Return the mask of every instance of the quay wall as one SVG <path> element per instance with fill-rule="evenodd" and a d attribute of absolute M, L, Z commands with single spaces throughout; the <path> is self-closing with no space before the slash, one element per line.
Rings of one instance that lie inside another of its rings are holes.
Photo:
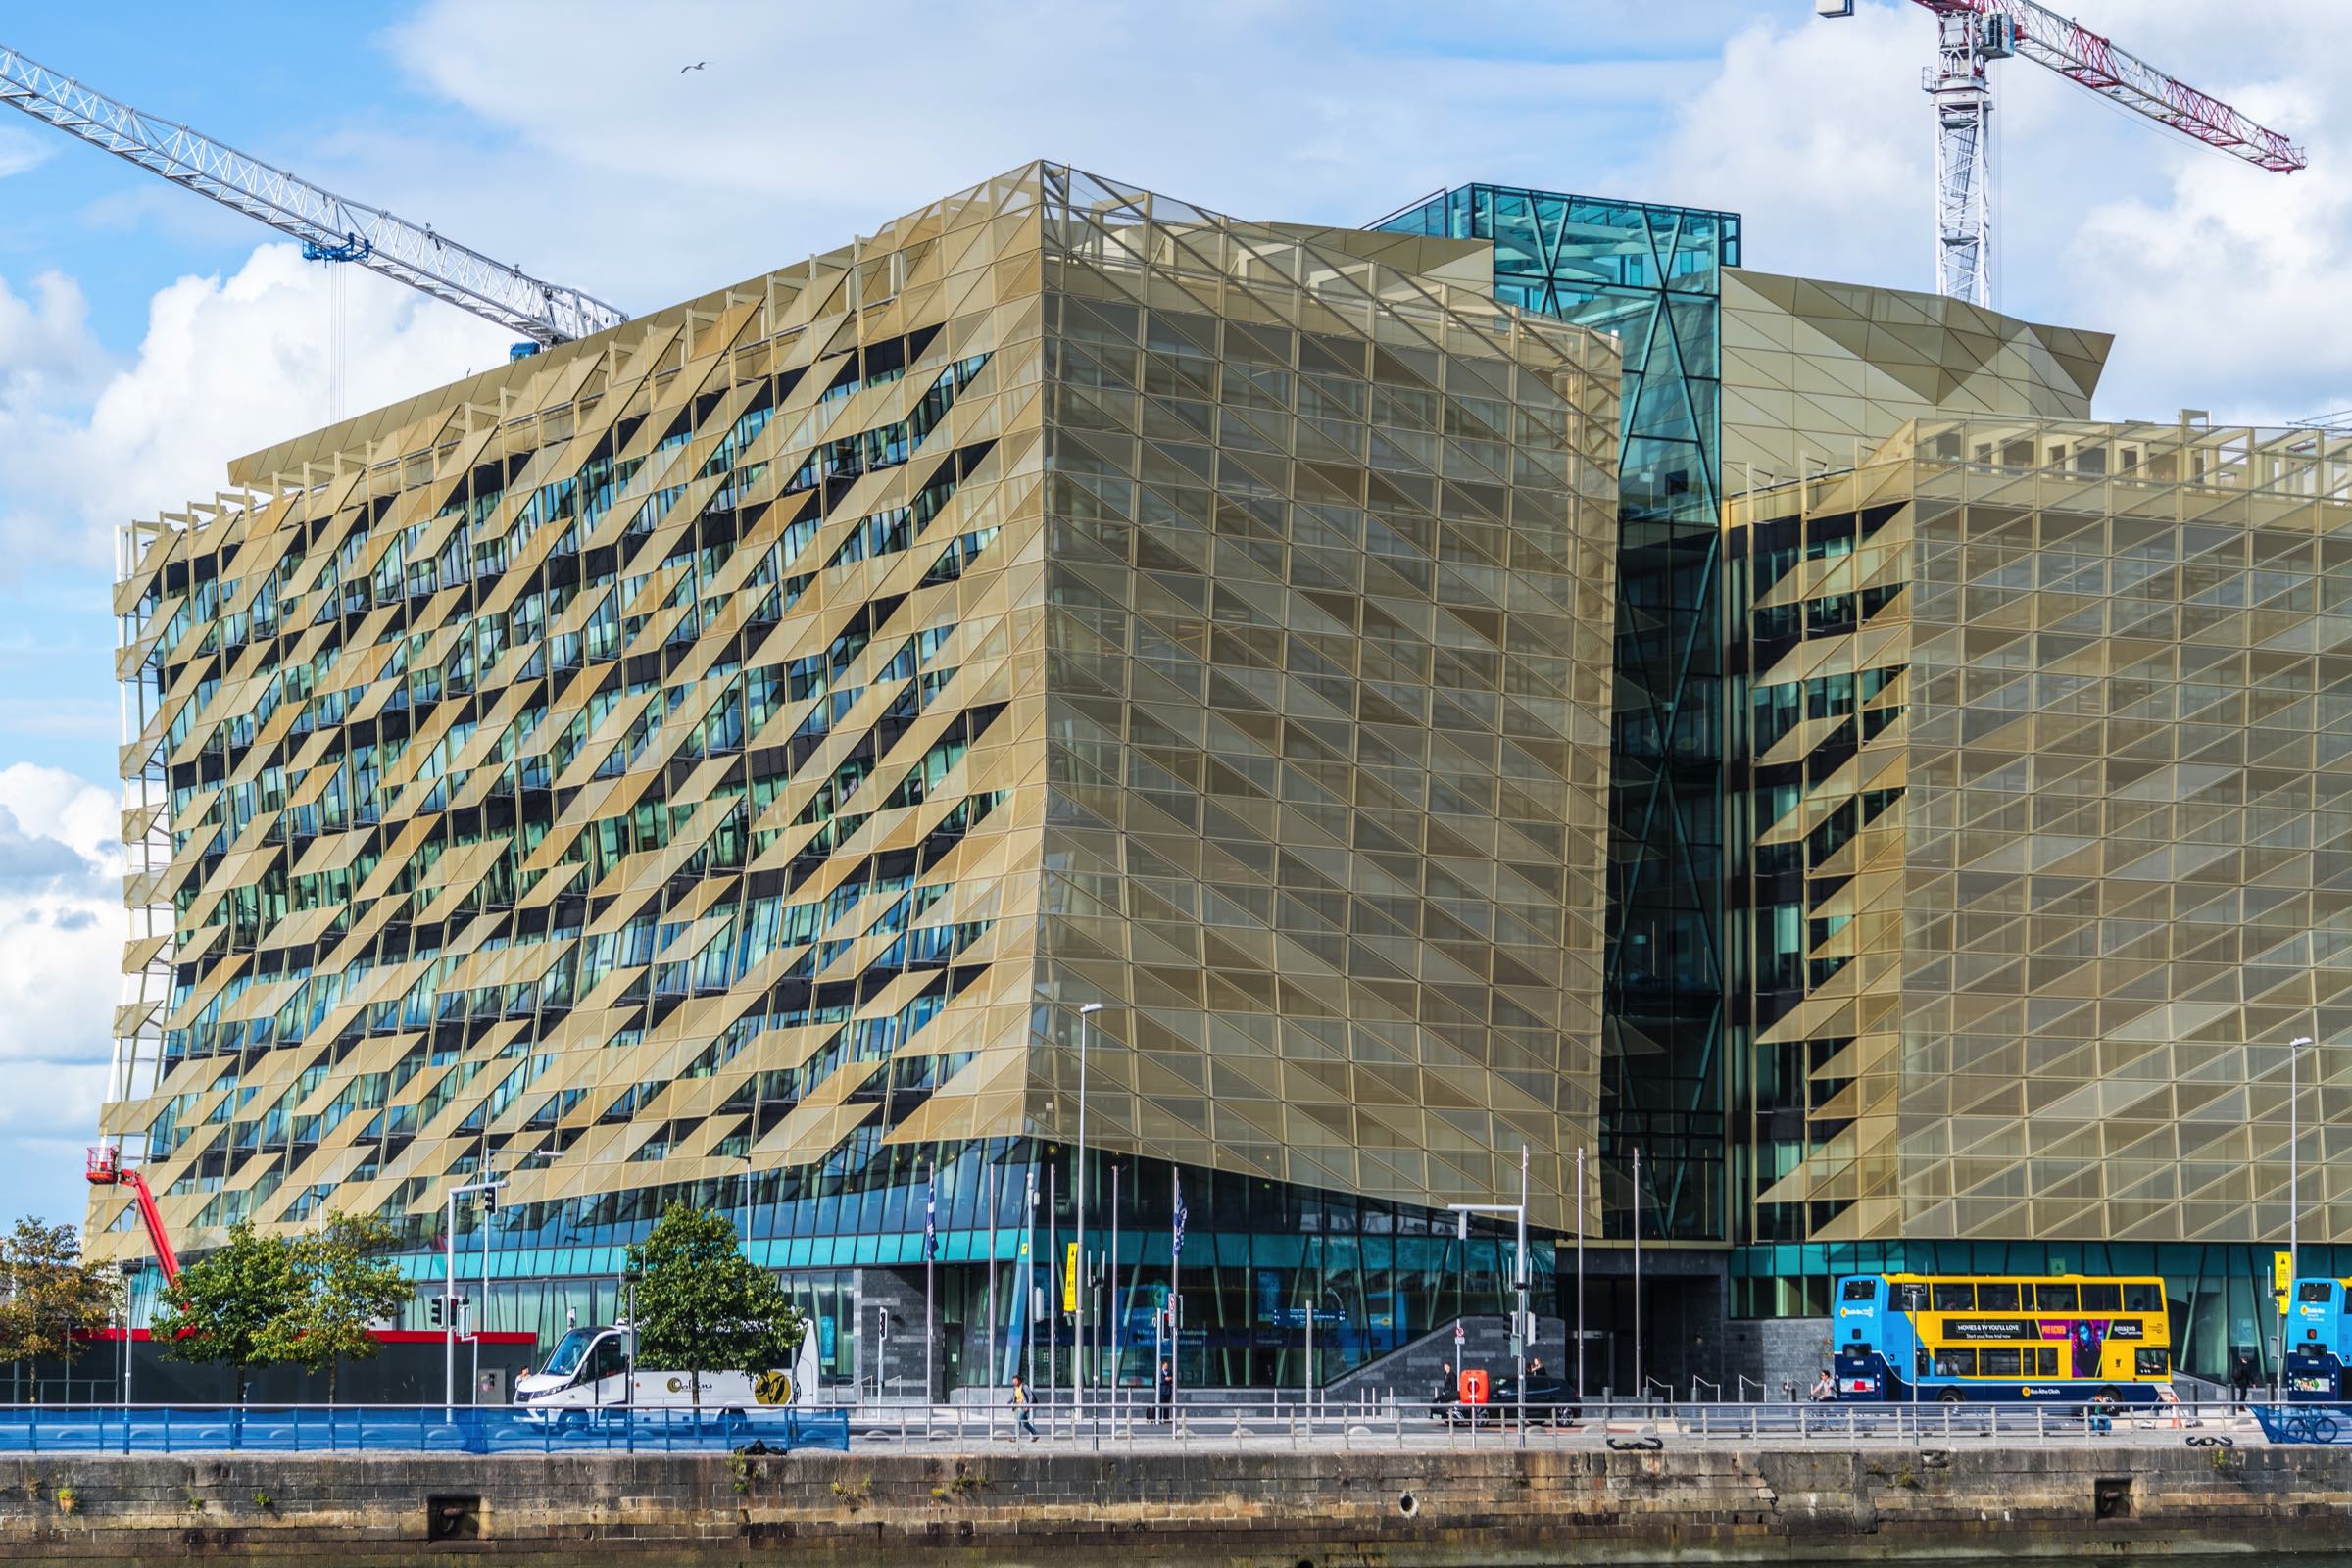
<path fill-rule="evenodd" d="M 1454 1451 L 1355 1449 L 1075 1452 L 1026 1445 L 959 1454 L 882 1451 L 751 1458 L 717 1455 L 440 1456 L 431 1454 L 0 1457 L 0 1560 L 146 1564 L 203 1558 L 385 1568 L 478 1554 L 504 1561 L 756 1564 L 794 1554 L 848 1566 L 1160 1564 L 1174 1568 L 1496 1568 L 1521 1564 L 1740 1562 L 1950 1562 L 1974 1555 L 2126 1558 L 2199 1553 L 2340 1551 L 2352 1514 L 2352 1447 L 2191 1447 L 2112 1444 L 1935 1449 L 1680 1446 L 1637 1454 L 1578 1446 Z"/>

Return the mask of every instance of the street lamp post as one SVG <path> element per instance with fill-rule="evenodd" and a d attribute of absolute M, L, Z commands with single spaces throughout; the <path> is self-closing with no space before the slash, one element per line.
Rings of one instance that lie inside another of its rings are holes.
<path fill-rule="evenodd" d="M 1517 1347 L 1517 1377 L 1516 1381 L 1518 1439 L 1521 1448 L 1527 1446 L 1526 1412 L 1527 1308 L 1529 1270 L 1526 1212 L 1527 1208 L 1528 1152 L 1523 1145 L 1521 1166 L 1521 1200 L 1517 1204 L 1448 1204 L 1448 1209 L 1458 1215 L 1458 1237 L 1466 1246 L 1470 1214 L 1477 1213 L 1509 1214 L 1515 1216 L 1517 1231 L 1517 1253 L 1515 1266 L 1517 1305 L 1512 1327 L 1512 1338 Z"/>
<path fill-rule="evenodd" d="M 1097 1001 L 1080 1006 L 1080 1052 L 1077 1124 L 1074 1159 L 1075 1237 L 1079 1275 L 1073 1300 L 1073 1345 L 1075 1353 L 1072 1394 L 1073 1424 L 1083 1419 L 1087 1349 L 1085 1311 L 1088 1294 L 1086 1276 L 1087 1161 L 1086 1127 L 1088 1063 L 1092 1016 L 1105 1005 Z M 1099 1431 L 1095 1442 L 1099 1448 Z"/>
<path fill-rule="evenodd" d="M 455 1357 L 459 1298 L 455 1289 L 455 1247 L 458 1201 L 460 1196 L 476 1193 L 483 1194 L 482 1283 L 483 1308 L 486 1313 L 490 1277 L 490 1226 L 498 1189 L 508 1184 L 505 1177 L 485 1176 L 482 1180 L 454 1186 L 446 1193 L 445 1282 L 443 1304 L 445 1349 L 445 1420 L 454 1420 Z M 473 1373 L 477 1394 L 479 1383 L 479 1323 L 468 1327 L 473 1346 Z M 541 1149 L 526 1152 L 514 1168 L 533 1157 L 557 1157 Z"/>
<path fill-rule="evenodd" d="M 2299 1273 L 2299 1058 L 2303 1050 L 2316 1044 L 2312 1037 L 2298 1036 L 2289 1041 L 2289 1230 L 2287 1298 L 2278 1316 L 2278 1324 L 2274 1378 L 2274 1401 L 2283 1404 L 2284 1362 L 2288 1351 L 2288 1330 L 2291 1322 L 2292 1298 Z"/>
<path fill-rule="evenodd" d="M 488 1181 L 455 1185 L 446 1193 L 445 1272 L 443 1313 L 445 1348 L 445 1421 L 454 1422 L 455 1395 L 455 1349 L 457 1338 L 458 1297 L 455 1287 L 455 1244 L 458 1204 L 460 1196 L 486 1189 L 494 1184 Z"/>
<path fill-rule="evenodd" d="M 1580 1406 L 1585 1396 L 1585 1152 L 1580 1147 L 1576 1152 L 1576 1311 L 1575 1316 L 1576 1348 L 1574 1360 L 1575 1391 Z"/>

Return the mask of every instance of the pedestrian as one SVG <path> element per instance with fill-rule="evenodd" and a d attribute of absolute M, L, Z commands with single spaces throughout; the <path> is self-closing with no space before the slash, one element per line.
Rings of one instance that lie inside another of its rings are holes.
<path fill-rule="evenodd" d="M 1157 1373 L 1156 1400 L 1158 1412 L 1157 1419 L 1163 1423 L 1171 1423 L 1174 1415 L 1174 1376 L 1171 1360 L 1162 1358 Z"/>
<path fill-rule="evenodd" d="M 1527 1368 L 1527 1377 L 1531 1383 L 1546 1376 L 1544 1363 L 1541 1355 L 1530 1357 Z"/>
<path fill-rule="evenodd" d="M 1433 1419 L 1445 1419 L 1447 1414 L 1446 1407 L 1458 1401 L 1459 1396 L 1458 1385 L 1452 1365 L 1449 1361 L 1442 1364 L 1441 1371 L 1432 1395 L 1431 1415 Z"/>
<path fill-rule="evenodd" d="M 1836 1384 L 1829 1370 L 1825 1368 L 1819 1374 L 1810 1392 L 1809 1398 L 1816 1402 L 1825 1402 L 1834 1401 L 1836 1397 Z"/>
<path fill-rule="evenodd" d="M 1033 1423 L 1031 1411 L 1032 1401 L 1030 1392 L 1022 1376 L 1016 1373 L 1012 1378 L 1009 1404 L 1015 1408 L 1017 1419 L 1016 1439 L 1019 1434 L 1026 1434 L 1031 1441 L 1037 1441 L 1039 1436 Z"/>

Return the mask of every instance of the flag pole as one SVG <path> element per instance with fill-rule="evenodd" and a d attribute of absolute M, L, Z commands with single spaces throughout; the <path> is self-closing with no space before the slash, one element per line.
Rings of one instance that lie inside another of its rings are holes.
<path fill-rule="evenodd" d="M 1181 1371 L 1180 1339 L 1181 1306 L 1180 1268 L 1186 1222 L 1186 1210 L 1182 1195 L 1180 1172 L 1172 1165 L 1173 1219 L 1168 1326 L 1168 1360 L 1170 1375 L 1170 1407 L 1168 1413 L 1171 1429 L 1175 1430 Z"/>
<path fill-rule="evenodd" d="M 987 1322 L 984 1340 L 987 1358 L 987 1370 L 983 1387 L 994 1390 L 999 1372 L 997 1363 L 998 1300 L 998 1200 L 1001 1189 L 1000 1169 L 996 1162 L 988 1157 L 988 1145 L 984 1141 L 981 1145 L 985 1169 L 989 1227 L 986 1298 Z"/>
<path fill-rule="evenodd" d="M 937 1164 L 935 1155 L 928 1164 L 929 1178 L 926 1194 L 925 1241 L 925 1405 L 935 1402 L 937 1387 L 935 1374 L 934 1273 L 937 1250 L 936 1207 Z"/>

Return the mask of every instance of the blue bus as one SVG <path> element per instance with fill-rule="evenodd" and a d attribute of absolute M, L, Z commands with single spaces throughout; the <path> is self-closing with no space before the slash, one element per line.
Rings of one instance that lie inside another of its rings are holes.
<path fill-rule="evenodd" d="M 1941 1403 L 2081 1401 L 2104 1393 L 2125 1403 L 2157 1401 L 2171 1375 L 2170 1321 L 2162 1280 L 2082 1276 L 1932 1275 L 1900 1274 L 1846 1276 L 1838 1280 L 1833 1317 L 1834 1380 L 1839 1400 L 1934 1400 Z"/>
<path fill-rule="evenodd" d="M 2286 1396 L 2290 1401 L 2337 1403 L 2346 1400 L 2345 1372 L 2346 1343 L 2345 1296 L 2352 1282 L 2327 1278 L 2296 1278 L 2285 1321 L 2287 1342 L 2284 1356 Z"/>

